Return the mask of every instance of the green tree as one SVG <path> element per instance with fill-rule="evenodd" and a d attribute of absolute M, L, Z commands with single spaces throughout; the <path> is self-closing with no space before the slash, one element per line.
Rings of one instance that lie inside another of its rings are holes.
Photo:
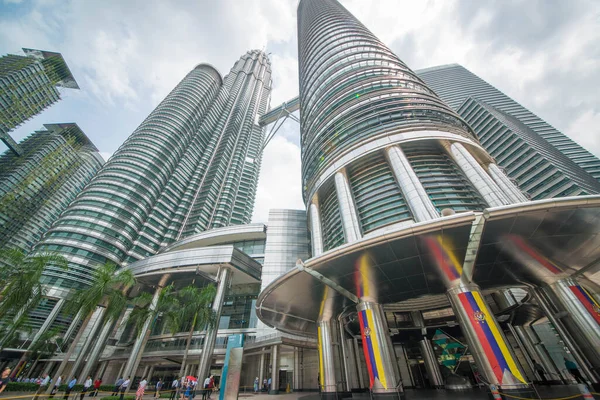
<path fill-rule="evenodd" d="M 180 369 L 179 376 L 183 375 L 185 368 L 192 337 L 194 331 L 206 327 L 213 328 L 216 321 L 216 315 L 210 306 L 216 296 L 216 288 L 213 284 L 200 288 L 193 285 L 188 286 L 179 291 L 178 294 L 182 307 L 180 309 L 178 318 L 180 329 L 187 325 L 189 320 L 190 322 L 185 351 Z"/>
<path fill-rule="evenodd" d="M 63 359 L 54 377 L 54 382 L 62 375 L 82 335 L 90 321 L 94 312 L 98 306 L 105 308 L 103 316 L 105 321 L 117 319 L 127 304 L 127 297 L 125 293 L 129 288 L 135 284 L 135 278 L 130 270 L 118 270 L 116 265 L 112 263 L 106 263 L 94 272 L 94 277 L 90 286 L 75 293 L 65 307 L 65 312 L 75 315 L 79 312 L 84 318 L 80 328 Z M 50 386 L 47 391 L 48 395 L 52 389 Z M 76 366 L 72 368 L 75 370 Z"/>
<path fill-rule="evenodd" d="M 151 331 L 160 315 L 163 323 L 169 330 L 173 334 L 177 333 L 180 325 L 179 319 L 180 317 L 179 312 L 180 306 L 179 299 L 175 296 L 173 283 L 161 289 L 156 306 L 153 309 L 151 306 L 153 295 L 147 292 L 141 293 L 131 301 L 134 307 L 129 317 L 129 323 L 133 324 L 136 332 L 136 336 L 139 336 L 143 328 L 144 324 L 148 319 L 153 319 L 150 328 Z"/>
<path fill-rule="evenodd" d="M 68 264 L 66 259 L 58 254 L 50 253 L 44 253 L 27 257 L 23 251 L 16 249 L 2 249 L 0 253 L 0 284 L 2 288 L 0 295 L 0 319 L 4 321 L 5 329 L 0 343 L 0 347 L 7 343 L 7 339 L 14 338 L 19 329 L 25 324 L 29 312 L 37 306 L 45 294 L 46 289 L 40 280 L 44 270 L 51 265 L 66 269 Z M 8 318 L 12 319 L 11 323 L 6 323 Z"/>

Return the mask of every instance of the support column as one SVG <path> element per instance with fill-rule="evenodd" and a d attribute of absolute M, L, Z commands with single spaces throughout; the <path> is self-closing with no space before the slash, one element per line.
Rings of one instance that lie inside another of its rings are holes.
<path fill-rule="evenodd" d="M 522 337 L 517 332 L 517 328 L 522 328 L 514 326 L 510 323 L 507 323 L 507 326 L 513 337 L 516 343 L 518 348 L 521 353 L 526 364 L 527 368 L 521 362 L 521 366 L 525 375 L 529 378 L 528 381 L 537 381 L 537 382 L 541 381 L 541 377 L 536 370 L 534 364 L 535 358 L 534 356 L 535 352 L 528 341 L 524 341 Z M 513 352 L 517 352 L 513 346 Z M 518 354 L 517 357 L 518 360 Z"/>
<path fill-rule="evenodd" d="M 438 361 L 430 341 L 425 336 L 419 343 L 419 345 L 423 358 L 426 370 L 429 377 L 430 382 L 433 388 L 438 389 L 444 389 L 444 381 L 440 370 Z"/>
<path fill-rule="evenodd" d="M 384 313 L 381 305 L 377 303 L 361 300 L 357 305 L 358 316 L 361 332 L 363 348 L 368 371 L 370 384 L 369 385 L 373 399 L 400 399 L 405 398 L 393 347 Z"/>
<path fill-rule="evenodd" d="M 262 348 L 261 351 L 259 362 L 259 385 L 262 389 L 263 385 L 265 366 L 265 348 Z"/>
<path fill-rule="evenodd" d="M 356 362 L 358 377 L 359 388 L 364 389 L 368 387 L 367 380 L 364 375 L 364 373 L 361 365 L 360 354 L 360 349 L 358 343 L 358 339 L 356 338 L 352 339 L 353 343 L 354 353 L 356 358 Z"/>
<path fill-rule="evenodd" d="M 50 375 L 50 373 L 56 362 L 48 361 L 50 362 L 47 362 L 44 369 L 42 373 L 42 375 L 46 374 Z"/>
<path fill-rule="evenodd" d="M 122 378 L 124 378 L 123 374 L 126 364 L 127 363 L 122 363 L 118 373 L 117 375 L 117 379 Z"/>
<path fill-rule="evenodd" d="M 509 327 L 519 342 L 525 350 L 528 361 L 532 370 L 537 377 L 538 380 L 542 380 L 532 361 L 536 361 L 543 367 L 549 382 L 553 384 L 560 384 L 560 372 L 556 368 L 554 364 L 546 353 L 540 351 L 534 343 L 532 339 L 531 333 L 535 334 L 530 326 L 514 326 L 509 324 Z"/>
<path fill-rule="evenodd" d="M 337 399 L 337 384 L 335 362 L 335 349 L 333 345 L 333 341 L 335 329 L 331 320 L 317 322 L 318 345 L 319 359 L 319 384 L 322 399 Z"/>
<path fill-rule="evenodd" d="M 106 370 L 108 365 L 108 361 L 105 361 L 101 362 L 98 370 L 96 374 L 95 375 L 96 378 L 102 378 Z"/>
<path fill-rule="evenodd" d="M 114 327 L 114 321 L 110 321 L 105 323 L 103 328 L 98 337 L 91 352 L 87 358 L 87 361 L 84 366 L 82 370 L 80 375 L 84 378 L 91 374 L 92 368 L 96 365 L 101 354 L 104 349 L 106 342 L 110 333 Z"/>
<path fill-rule="evenodd" d="M 499 326 L 493 314 L 489 309 L 477 285 L 472 284 L 460 284 L 448 290 L 447 294 L 462 331 L 480 372 L 486 381 L 491 384 L 499 386 L 504 390 L 520 390 L 528 387 L 523 373 L 517 364 L 502 330 Z"/>
<path fill-rule="evenodd" d="M 409 161 L 399 146 L 390 146 L 385 152 L 390 166 L 398 184 L 416 222 L 426 221 L 439 218 L 439 214 L 409 162 Z"/>
<path fill-rule="evenodd" d="M 318 256 L 323 253 L 323 240 L 321 222 L 319 206 L 318 200 L 318 196 L 315 195 L 310 205 L 310 228 L 311 234 L 312 256 L 314 257 Z"/>
<path fill-rule="evenodd" d="M 339 319 L 339 326 L 340 345 L 341 353 L 341 364 L 343 365 L 344 381 L 345 386 L 344 386 L 343 390 L 349 393 L 354 389 L 358 389 L 358 386 L 356 374 L 356 362 L 354 353 L 353 344 L 351 339 L 346 339 L 346 337 L 343 319 Z"/>
<path fill-rule="evenodd" d="M 420 329 L 422 338 L 419 342 L 419 345 L 427 374 L 428 374 L 430 383 L 433 388 L 438 389 L 444 388 L 444 381 L 440 370 L 438 361 L 430 341 L 427 339 L 427 331 L 422 313 L 419 311 L 413 311 L 411 314 L 415 327 Z"/>
<path fill-rule="evenodd" d="M 574 360 L 585 377 L 596 387 L 600 381 L 590 367 L 586 358 L 582 353 L 581 350 L 569 333 L 566 328 L 556 315 L 555 311 L 551 303 L 548 299 L 542 288 L 537 288 L 532 291 L 538 304 L 542 309 L 550 322 L 554 327 L 562 340 L 569 350 Z"/>
<path fill-rule="evenodd" d="M 342 169 L 336 173 L 334 179 L 342 224 L 346 243 L 350 243 L 359 240 L 362 236 L 357 213 L 352 194 L 345 169 Z"/>
<path fill-rule="evenodd" d="M 221 315 L 224 298 L 232 276 L 232 272 L 229 268 L 221 267 L 218 274 L 218 284 L 214 301 L 213 302 L 212 309 L 216 316 L 217 325 L 212 329 L 207 329 L 197 373 L 198 379 L 202 379 L 202 380 L 208 376 L 212 362 L 212 360 L 218 329 L 218 325 Z"/>
<path fill-rule="evenodd" d="M 66 299 L 60 298 L 55 305 L 51 311 L 42 325 L 33 338 L 28 348 L 30 350 L 33 345 L 47 330 L 52 324 L 55 320 L 63 306 Z"/>
<path fill-rule="evenodd" d="M 512 203 L 502 192 L 498 186 L 476 160 L 462 144 L 456 142 L 449 145 L 448 152 L 475 188 L 490 207 L 496 207 Z"/>
<path fill-rule="evenodd" d="M 83 342 L 81 349 L 70 371 L 67 375 L 68 379 L 65 381 L 70 381 L 72 377 L 81 377 L 78 373 L 79 368 L 85 359 L 89 349 L 93 342 L 95 337 L 98 330 L 103 324 L 104 319 L 104 315 L 106 311 L 106 307 L 98 307 L 97 311 L 97 315 L 95 323 L 91 326 L 87 337 L 81 339 Z"/>
<path fill-rule="evenodd" d="M 147 375 L 150 368 L 149 364 L 148 366 L 147 364 L 144 368 L 144 369 L 141 376 L 142 379 L 147 379 Z"/>
<path fill-rule="evenodd" d="M 150 317 L 145 321 L 139 334 L 135 341 L 129 358 L 123 371 L 123 378 L 126 379 L 129 377 L 133 378 L 136 372 L 151 331 L 152 323 L 154 322 L 155 316 L 153 312 Z M 157 286 L 151 302 L 149 306 L 152 311 L 156 310 L 157 305 L 162 291 L 166 285 L 171 275 L 167 274 L 163 275 Z M 127 391 L 131 389 L 130 385 Z"/>
<path fill-rule="evenodd" d="M 271 355 L 271 386 L 269 389 L 269 394 L 274 395 L 279 393 L 279 353 L 278 355 L 279 345 L 273 345 Z"/>
<path fill-rule="evenodd" d="M 294 373 L 293 390 L 298 392 L 301 388 L 302 390 L 301 383 L 301 357 L 301 353 L 302 349 L 295 346 L 294 351 Z"/>
<path fill-rule="evenodd" d="M 596 371 L 600 371 L 600 305 L 589 290 L 580 285 L 579 282 L 572 278 L 567 278 L 558 281 L 550 285 L 549 288 L 559 301 L 560 305 L 567 314 L 568 323 L 566 325 L 584 355 Z"/>
<path fill-rule="evenodd" d="M 513 203 L 520 203 L 529 201 L 527 197 L 523 193 L 510 179 L 496 164 L 490 163 L 488 166 L 488 171 L 490 175 L 497 185 L 501 188 L 503 192 L 509 199 Z"/>

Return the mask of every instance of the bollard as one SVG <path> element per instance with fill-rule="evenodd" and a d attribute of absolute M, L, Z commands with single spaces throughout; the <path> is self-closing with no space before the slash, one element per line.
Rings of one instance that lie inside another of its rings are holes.
<path fill-rule="evenodd" d="M 494 400 L 502 400 L 502 398 L 498 390 L 497 386 L 492 384 L 492 385 L 489 386 L 492 396 Z"/>

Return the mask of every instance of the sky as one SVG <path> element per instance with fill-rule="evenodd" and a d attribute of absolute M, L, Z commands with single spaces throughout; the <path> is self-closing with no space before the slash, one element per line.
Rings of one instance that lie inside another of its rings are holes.
<path fill-rule="evenodd" d="M 63 90 L 63 99 L 13 132 L 13 137 L 18 140 L 41 128 L 44 123 L 76 122 L 97 146 L 106 160 L 194 65 L 205 62 L 213 64 L 224 76 L 241 55 L 251 49 L 266 49 L 272 61 L 273 85 L 271 104 L 275 106 L 298 94 L 296 14 L 297 0 L 109 0 L 97 1 L 75 0 L 0 0 L 0 53 L 20 54 L 22 47 L 61 52 L 82 90 Z M 600 152 L 600 3 L 596 0 L 372 0 L 342 0 L 341 2 L 412 69 L 452 63 L 459 63 L 509 95 L 598 156 Z M 253 222 L 266 222 L 270 208 L 304 209 L 301 194 L 299 126 L 288 120 L 264 152 Z"/>

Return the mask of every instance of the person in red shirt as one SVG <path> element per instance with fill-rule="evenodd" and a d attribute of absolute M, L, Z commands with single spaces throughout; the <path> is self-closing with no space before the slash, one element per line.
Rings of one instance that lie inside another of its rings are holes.
<path fill-rule="evenodd" d="M 98 393 L 100 387 L 102 383 L 102 379 L 101 378 L 97 378 L 94 382 L 93 385 L 94 391 L 91 395 L 91 397 L 96 397 Z"/>

